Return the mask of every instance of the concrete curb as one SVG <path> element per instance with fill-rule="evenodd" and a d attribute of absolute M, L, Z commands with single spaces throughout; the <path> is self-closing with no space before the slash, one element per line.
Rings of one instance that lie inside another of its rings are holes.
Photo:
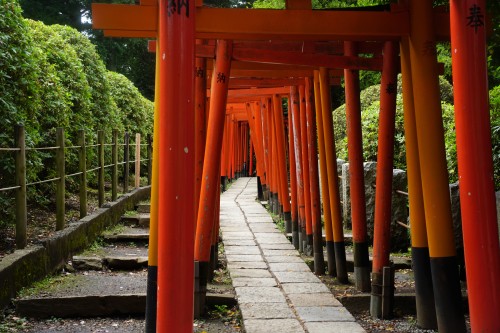
<path fill-rule="evenodd" d="M 57 232 L 51 237 L 40 241 L 41 245 L 37 245 L 21 250 L 17 250 L 13 253 L 6 256 L 0 261 L 0 309 L 7 307 L 18 291 L 36 281 L 41 279 L 62 267 L 73 254 L 91 244 L 101 233 L 104 229 L 118 222 L 125 211 L 133 209 L 137 203 L 150 197 L 150 186 L 134 189 L 129 193 L 125 194 L 116 201 L 107 203 L 101 208 L 77 222 L 69 224 L 65 229 Z"/>
<path fill-rule="evenodd" d="M 16 311 L 21 316 L 33 318 L 46 318 L 55 317 L 60 318 L 83 317 L 100 317 L 118 315 L 144 315 L 146 306 L 146 294 L 125 294 L 123 295 L 94 295 L 78 296 L 43 298 L 34 298 L 20 299 L 15 301 Z M 233 306 L 237 304 L 235 297 L 232 295 L 228 295 L 207 293 L 207 305 L 222 305 Z"/>

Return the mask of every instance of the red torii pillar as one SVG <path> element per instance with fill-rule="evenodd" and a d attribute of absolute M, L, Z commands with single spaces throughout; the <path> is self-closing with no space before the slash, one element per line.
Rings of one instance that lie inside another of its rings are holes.
<path fill-rule="evenodd" d="M 420 162 L 415 121 L 415 113 L 413 93 L 413 85 L 411 77 L 411 69 L 409 45 L 408 38 L 404 38 L 400 44 L 401 69 L 402 77 L 403 102 L 404 110 L 404 123 L 408 185 L 411 240 L 412 251 L 412 264 L 415 281 L 417 324 L 420 328 L 431 329 L 437 329 L 437 322 L 431 271 L 429 253 L 422 188 L 422 184 L 420 168 Z"/>
<path fill-rule="evenodd" d="M 463 235 L 471 326 L 472 332 L 500 332 L 500 288 L 497 281 L 500 276 L 500 258 L 493 178 L 493 169 L 490 130 L 487 75 L 484 15 L 487 1 L 481 0 L 450 0 L 452 61 L 453 74 L 458 163 Z"/>
<path fill-rule="evenodd" d="M 296 161 L 294 143 L 294 135 L 293 128 L 291 98 L 289 98 L 288 123 L 288 132 L 289 154 L 290 176 L 291 203 L 291 224 L 292 242 L 295 248 L 299 250 L 299 237 L 298 214 L 298 191 L 297 184 L 296 165 Z"/>
<path fill-rule="evenodd" d="M 317 140 L 315 114 L 315 103 L 313 86 L 314 84 L 312 78 L 309 77 L 305 79 L 305 89 L 306 109 L 307 143 L 309 174 L 309 179 L 311 202 L 311 212 L 313 240 L 314 264 L 315 274 L 320 275 L 324 275 L 325 271 L 325 266 L 323 248 L 321 213 L 321 206 L 319 190 L 318 165 L 317 149 L 316 144 Z"/>
<path fill-rule="evenodd" d="M 195 219 L 195 140 L 194 115 L 195 7 L 194 1 L 179 7 L 173 12 L 169 0 L 160 0 L 159 5 L 159 27 L 160 77 L 159 166 L 158 245 L 158 293 L 157 332 L 192 332 L 193 311 L 194 241 Z"/>
<path fill-rule="evenodd" d="M 200 306 L 203 306 L 209 267 L 210 254 L 213 241 L 214 223 L 214 218 L 216 210 L 217 198 L 217 194 L 220 190 L 220 165 L 227 95 L 231 60 L 232 42 L 220 40 L 217 46 L 217 53 L 216 64 L 211 86 L 212 96 L 210 100 L 210 115 L 208 123 L 202 182 L 199 204 L 196 233 L 195 254 L 194 258 L 199 264 L 200 296 Z"/>
<path fill-rule="evenodd" d="M 337 275 L 335 254 L 332 225 L 329 194 L 328 178 L 326 160 L 325 144 L 324 139 L 322 113 L 322 104 L 321 91 L 319 79 L 319 70 L 314 70 L 314 87 L 316 111 L 316 121 L 319 153 L 320 175 L 324 220 L 324 224 L 328 270 L 328 274 L 333 277 Z"/>
<path fill-rule="evenodd" d="M 305 86 L 300 84 L 299 89 L 300 111 L 299 116 L 301 151 L 301 159 L 303 183 L 304 190 L 303 191 L 304 195 L 305 213 L 305 224 L 303 228 L 303 232 L 305 229 L 305 238 L 303 238 L 304 243 L 303 250 L 306 255 L 313 255 L 313 243 L 312 220 L 311 198 L 309 166 L 309 158 L 307 136 L 306 100 L 305 95 Z"/>
<path fill-rule="evenodd" d="M 373 251 L 372 282 L 372 290 L 370 308 L 370 312 L 373 317 L 386 319 L 391 315 L 393 294 L 392 270 L 389 259 L 390 253 L 390 237 L 392 190 L 393 166 L 394 138 L 396 106 L 397 82 L 397 42 L 385 42 L 384 51 L 382 78 L 380 86 L 380 106 L 377 159 L 375 209 Z"/>
<path fill-rule="evenodd" d="M 361 291 L 370 291 L 370 264 L 368 250 L 365 192 L 363 158 L 362 133 L 359 76 L 359 71 L 346 69 L 344 70 L 345 90 L 346 119 L 347 127 L 348 147 L 351 211 L 353 241 L 354 263 L 354 275 L 356 288 Z M 353 42 L 344 42 L 345 56 L 357 56 L 356 44 Z"/>
<path fill-rule="evenodd" d="M 438 328 L 440 332 L 449 332 L 458 333 L 466 331 L 461 298 L 460 282 L 458 272 L 451 214 L 451 208 L 445 151 L 444 134 L 439 92 L 438 72 L 435 43 L 434 21 L 430 19 L 432 11 L 432 0 L 410 0 L 409 4 L 410 14 L 410 31 L 409 40 L 416 125 L 426 224 L 435 299 Z"/>
<path fill-rule="evenodd" d="M 284 126 L 283 112 L 280 95 L 273 95 L 273 112 L 276 136 L 277 142 L 276 142 L 278 162 L 280 181 L 279 180 L 280 187 L 282 211 L 284 216 L 285 226 L 288 231 L 286 232 L 291 232 L 291 210 L 288 183 L 286 160 L 286 150 L 285 146 L 286 144 Z"/>
<path fill-rule="evenodd" d="M 298 86 L 291 86 L 289 107 L 291 110 L 292 115 L 293 137 L 289 140 L 293 140 L 293 144 L 295 161 L 295 167 L 297 191 L 298 219 L 298 248 L 301 253 L 304 249 L 304 238 L 305 210 L 304 189 L 302 160 L 301 146 L 300 115 L 299 111 L 300 103 L 298 90 Z"/>

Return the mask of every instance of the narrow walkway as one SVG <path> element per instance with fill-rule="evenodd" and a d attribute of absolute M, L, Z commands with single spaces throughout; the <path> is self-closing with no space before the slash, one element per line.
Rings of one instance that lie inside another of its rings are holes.
<path fill-rule="evenodd" d="M 245 327 L 247 333 L 277 333 L 281 332 L 292 333 L 300 332 L 319 333 L 358 333 L 365 332 L 350 313 L 337 301 L 326 286 L 313 274 L 283 233 L 278 230 L 266 209 L 257 201 L 257 178 L 239 178 L 221 197 L 220 224 L 228 268 L 235 288 Z"/>

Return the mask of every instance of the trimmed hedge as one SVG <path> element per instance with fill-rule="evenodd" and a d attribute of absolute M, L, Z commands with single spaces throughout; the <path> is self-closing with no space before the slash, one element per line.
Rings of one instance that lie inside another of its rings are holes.
<path fill-rule="evenodd" d="M 380 89 L 379 85 L 373 85 L 361 91 L 360 95 L 361 107 L 362 111 L 361 116 L 363 136 L 363 152 L 365 161 L 377 161 L 379 119 L 380 101 L 379 103 Z M 458 178 L 456 155 L 456 143 L 453 102 L 453 88 L 445 78 L 440 77 L 440 83 L 444 129 L 445 129 L 445 135 L 446 153 L 450 182 L 455 182 Z M 406 170 L 406 155 L 404 129 L 401 76 L 398 79 L 395 136 L 394 159 L 394 168 Z M 335 134 L 335 141 L 337 152 L 337 157 L 343 159 L 347 160 L 347 143 L 346 122 L 345 103 L 333 111 L 333 118 Z"/>
<path fill-rule="evenodd" d="M 76 144 L 77 133 L 81 128 L 86 131 L 88 144 L 95 142 L 97 130 L 104 130 L 108 143 L 111 138 L 111 131 L 116 128 L 121 132 L 127 130 L 133 133 L 138 132 L 144 135 L 152 132 L 153 122 L 153 103 L 144 98 L 127 78 L 123 76 L 107 71 L 94 46 L 88 38 L 73 28 L 59 25 L 48 26 L 40 22 L 24 19 L 17 0 L 0 0 L 0 117 L 0 147 L 11 147 L 13 143 L 13 133 L 14 125 L 19 123 L 24 124 L 26 132 L 26 145 L 30 147 L 54 146 L 56 127 L 64 127 L 67 146 Z M 27 158 L 27 178 L 29 182 L 45 179 L 54 175 L 54 161 L 53 152 L 41 151 L 29 151 Z M 13 153 L 0 152 L 0 187 L 13 186 L 14 163 Z M 52 196 L 53 184 L 44 184 L 41 186 L 29 187 L 28 200 L 35 204 L 47 204 Z M 3 216 L 1 224 L 12 220 L 12 193 L 0 191 L 0 212 Z M 77 171 L 78 162 L 75 150 L 67 150 L 66 167 L 68 173 Z M 87 155 L 87 165 L 96 165 L 95 152 L 89 148 Z"/>

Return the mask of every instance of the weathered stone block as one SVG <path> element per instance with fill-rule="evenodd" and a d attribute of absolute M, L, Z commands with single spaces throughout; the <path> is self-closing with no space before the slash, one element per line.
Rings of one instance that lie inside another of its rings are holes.
<path fill-rule="evenodd" d="M 407 191 L 407 183 L 406 172 L 396 169 L 393 172 L 393 184 L 391 230 L 391 251 L 406 251 L 410 244 L 410 240 L 408 230 L 397 223 L 399 221 L 404 223 L 408 220 L 407 196 L 394 192 L 398 190 L 405 192 Z M 376 183 L 376 162 L 364 162 L 364 169 L 365 197 L 366 206 L 367 230 L 369 242 L 373 242 L 373 231 L 375 212 L 375 196 L 376 190 L 374 186 Z M 350 181 L 349 168 L 349 164 L 345 163 L 342 167 L 342 188 L 343 214 L 344 224 L 348 227 L 352 227 L 351 218 Z"/>

